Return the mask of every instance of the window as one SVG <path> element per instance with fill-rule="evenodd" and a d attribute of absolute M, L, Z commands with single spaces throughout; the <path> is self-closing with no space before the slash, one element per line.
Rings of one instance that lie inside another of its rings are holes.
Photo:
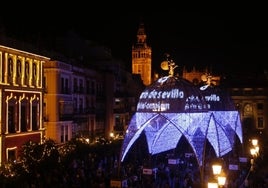
<path fill-rule="evenodd" d="M 17 76 L 20 77 L 21 75 L 21 61 L 19 60 L 17 60 Z"/>
<path fill-rule="evenodd" d="M 65 142 L 64 141 L 64 126 L 61 126 L 61 143 Z"/>
<path fill-rule="evenodd" d="M 69 92 L 69 82 L 68 78 L 65 78 L 64 91 L 65 94 L 68 94 Z"/>
<path fill-rule="evenodd" d="M 259 110 L 263 110 L 263 103 L 258 103 L 257 106 L 258 111 Z"/>
<path fill-rule="evenodd" d="M 61 128 L 61 143 L 69 141 L 68 140 L 68 125 L 62 125 Z"/>
<path fill-rule="evenodd" d="M 16 149 L 8 149 L 7 158 L 9 162 L 12 162 L 16 160 Z"/>
<path fill-rule="evenodd" d="M 21 105 L 21 116 L 20 120 L 21 128 L 21 132 L 26 132 L 27 130 L 27 110 L 26 105 L 25 103 Z"/>
<path fill-rule="evenodd" d="M 32 107 L 32 130 L 38 130 L 38 124 L 39 126 L 38 117 L 38 109 L 37 104 L 34 104 Z"/>
<path fill-rule="evenodd" d="M 61 78 L 61 91 L 60 92 L 64 94 L 68 94 L 69 92 L 69 82 L 68 78 L 62 77 Z"/>
<path fill-rule="evenodd" d="M 33 77 L 36 78 L 37 74 L 37 67 L 36 63 L 33 63 L 32 72 Z"/>
<path fill-rule="evenodd" d="M 258 117 L 257 128 L 259 129 L 263 129 L 264 127 L 264 122 L 263 117 Z"/>
<path fill-rule="evenodd" d="M 61 93 L 64 93 L 64 78 L 62 76 L 61 81 Z"/>
<path fill-rule="evenodd" d="M 15 123 L 15 107 L 13 105 L 9 105 L 8 108 L 8 132 L 10 133 L 14 133 L 16 132 Z"/>
<path fill-rule="evenodd" d="M 65 142 L 69 141 L 68 140 L 68 126 L 65 126 Z"/>

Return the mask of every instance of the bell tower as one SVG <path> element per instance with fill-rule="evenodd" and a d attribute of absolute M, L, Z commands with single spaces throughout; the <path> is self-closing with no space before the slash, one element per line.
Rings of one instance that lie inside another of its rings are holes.
<path fill-rule="evenodd" d="M 132 74 L 140 74 L 144 85 L 147 86 L 151 84 L 152 77 L 151 73 L 152 65 L 152 56 L 151 47 L 147 45 L 147 41 L 146 40 L 147 36 L 145 33 L 145 29 L 144 24 L 142 21 L 139 25 L 138 31 L 137 34 L 137 38 L 136 45 L 135 43 L 132 47 Z"/>

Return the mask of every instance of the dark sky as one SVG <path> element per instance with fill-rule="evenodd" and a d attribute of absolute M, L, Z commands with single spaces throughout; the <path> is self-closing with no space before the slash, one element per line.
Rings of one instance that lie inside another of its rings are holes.
<path fill-rule="evenodd" d="M 180 66 L 212 66 L 217 71 L 226 71 L 243 68 L 247 71 L 256 70 L 261 70 L 268 67 L 267 62 L 267 45 L 268 39 L 267 18 L 267 13 L 260 11 L 237 10 L 225 11 L 218 11 L 182 10 L 172 9 L 157 11 L 151 11 L 147 9 L 136 11 L 108 11 L 92 7 L 85 11 L 80 11 L 77 9 L 71 13 L 69 8 L 64 12 L 57 9 L 52 9 L 46 12 L 42 11 L 36 12 L 27 11 L 16 16 L 10 16 L 4 13 L 0 14 L 0 23 L 6 27 L 6 33 L 20 37 L 49 36 L 52 38 L 62 35 L 68 30 L 72 29 L 84 38 L 98 42 L 111 48 L 113 55 L 117 58 L 125 60 L 128 65 L 131 66 L 131 47 L 136 41 L 136 37 L 138 26 L 141 19 L 144 22 L 147 36 L 147 42 L 152 48 L 154 69 L 158 69 L 165 53 L 169 53 L 174 61 Z"/>

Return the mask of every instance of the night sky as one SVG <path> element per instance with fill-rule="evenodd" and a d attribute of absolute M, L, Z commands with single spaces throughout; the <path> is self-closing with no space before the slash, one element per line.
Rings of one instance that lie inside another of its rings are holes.
<path fill-rule="evenodd" d="M 77 10 L 72 12 L 68 8 L 61 11 L 57 9 L 52 9 L 46 12 L 42 11 L 36 12 L 27 11 L 17 16 L 10 16 L 4 12 L 0 13 L 0 24 L 4 26 L 7 34 L 18 38 L 51 37 L 52 39 L 65 34 L 68 30 L 72 30 L 85 39 L 92 40 L 111 48 L 112 54 L 115 57 L 126 61 L 127 66 L 131 67 L 131 47 L 136 41 L 136 37 L 138 26 L 141 20 L 144 22 L 147 36 L 147 43 L 152 47 L 153 63 L 153 69 L 159 69 L 160 65 L 165 53 L 169 53 L 178 66 L 195 67 L 212 66 L 216 72 L 238 70 L 242 68 L 245 71 L 259 71 L 267 68 L 267 44 L 268 40 L 267 17 L 266 12 L 246 10 L 240 11 L 235 9 L 230 11 L 209 11 L 174 9 L 166 9 L 159 11 L 151 11 L 147 9 L 136 11 L 118 11 L 118 9 L 113 11 L 99 8 L 94 9 L 91 5 L 86 12 Z"/>

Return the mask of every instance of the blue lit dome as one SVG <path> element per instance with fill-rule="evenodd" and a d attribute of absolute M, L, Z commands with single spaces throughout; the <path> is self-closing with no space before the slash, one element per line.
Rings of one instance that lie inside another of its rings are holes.
<path fill-rule="evenodd" d="M 223 156 L 233 150 L 236 137 L 242 142 L 242 131 L 239 113 L 233 107 L 231 99 L 227 94 L 220 90 L 207 87 L 202 91 L 196 86 L 184 79 L 171 75 L 159 79 L 148 87 L 141 93 L 137 106 L 137 111 L 132 117 L 125 135 L 122 147 L 120 159 L 123 162 L 128 152 L 136 140 L 143 134 L 145 134 L 149 154 L 153 155 L 168 151 L 176 148 L 182 137 L 186 139 L 194 153 L 200 166 L 202 166 L 205 156 L 205 145 L 209 142 L 213 149 L 217 157 Z M 228 105 L 226 105 L 228 100 Z"/>
<path fill-rule="evenodd" d="M 203 112 L 208 110 L 206 102 L 199 89 L 190 82 L 184 79 L 172 76 L 167 76 L 159 79 L 149 86 L 141 93 L 137 107 L 137 112 L 171 112 L 175 113 L 190 112 Z"/>

